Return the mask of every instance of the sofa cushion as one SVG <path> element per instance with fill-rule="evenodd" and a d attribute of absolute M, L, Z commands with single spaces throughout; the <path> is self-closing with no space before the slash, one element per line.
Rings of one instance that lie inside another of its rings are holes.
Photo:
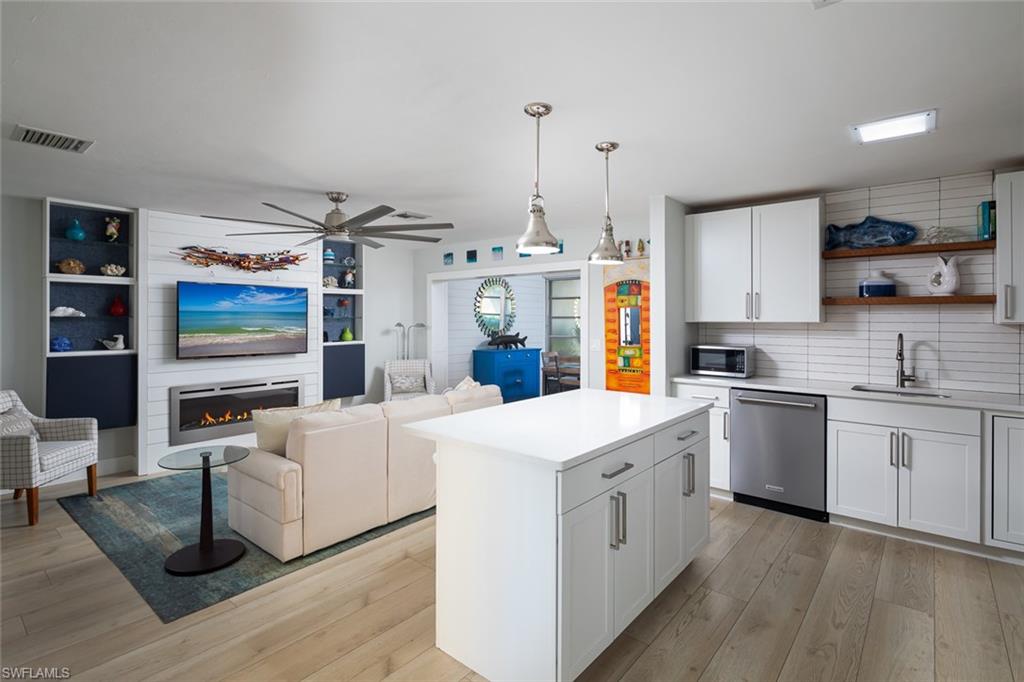
<path fill-rule="evenodd" d="M 391 375 L 391 387 L 392 393 L 398 394 L 411 393 L 422 393 L 426 392 L 426 384 L 424 375 Z"/>
<path fill-rule="evenodd" d="M 348 407 L 343 410 L 344 412 L 358 417 L 364 420 L 379 419 L 385 417 L 380 404 L 373 403 L 364 404 Z"/>
<path fill-rule="evenodd" d="M 96 445 L 93 441 L 40 441 L 38 445 L 40 469 L 44 471 L 55 469 L 64 465 L 70 464 L 78 460 L 95 459 Z"/>
<path fill-rule="evenodd" d="M 436 395 L 426 395 L 411 399 L 385 402 L 380 405 L 384 416 L 389 419 L 404 419 L 410 417 L 417 417 L 422 414 L 436 415 L 437 412 L 450 412 L 450 405 L 444 396 Z"/>
<path fill-rule="evenodd" d="M 257 445 L 261 449 L 284 457 L 290 422 L 296 418 L 304 415 L 328 411 L 336 411 L 340 409 L 341 403 L 340 399 L 333 399 L 315 405 L 290 408 L 276 408 L 264 410 L 252 410 L 254 426 L 257 438 Z"/>
<path fill-rule="evenodd" d="M 283 524 L 302 518 L 302 470 L 298 464 L 287 459 L 258 449 L 253 449 L 249 456 L 231 465 L 228 470 L 228 495 L 238 499 L 275 522 Z"/>
<path fill-rule="evenodd" d="M 31 415 L 13 410 L 0 415 L 0 436 L 8 436 L 23 435 L 38 438 L 39 436 L 31 420 Z"/>
<path fill-rule="evenodd" d="M 452 407 L 453 413 L 457 413 L 501 404 L 503 402 L 499 386 L 494 385 L 483 385 L 478 387 L 464 390 L 445 392 L 444 397 Z"/>
<path fill-rule="evenodd" d="M 480 382 L 478 382 L 471 377 L 467 376 L 463 379 L 451 390 L 458 391 L 466 390 L 478 387 L 482 385 Z"/>

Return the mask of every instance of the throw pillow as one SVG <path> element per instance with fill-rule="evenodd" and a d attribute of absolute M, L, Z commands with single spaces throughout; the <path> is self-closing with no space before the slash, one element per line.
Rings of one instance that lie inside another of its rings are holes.
<path fill-rule="evenodd" d="M 252 411 L 253 421 L 257 438 L 257 448 L 285 457 L 289 423 L 296 418 L 308 414 L 329 411 L 335 411 L 341 409 L 341 399 L 333 399 L 315 405 L 290 408 L 276 408 Z"/>
<path fill-rule="evenodd" d="M 458 391 L 467 390 L 472 388 L 479 387 L 481 384 L 473 379 L 472 377 L 467 376 L 462 380 L 455 386 L 453 390 Z"/>
<path fill-rule="evenodd" d="M 30 417 L 24 414 L 13 412 L 9 412 L 4 414 L 0 414 L 0 436 L 17 436 L 21 435 L 39 437 Z"/>
<path fill-rule="evenodd" d="M 426 392 L 426 388 L 425 377 L 421 375 L 392 375 L 391 382 L 392 393 L 398 394 L 417 393 Z"/>

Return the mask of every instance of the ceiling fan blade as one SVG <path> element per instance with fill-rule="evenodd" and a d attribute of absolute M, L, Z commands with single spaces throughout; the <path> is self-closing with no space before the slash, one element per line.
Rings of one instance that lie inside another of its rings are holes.
<path fill-rule="evenodd" d="M 323 240 L 328 236 L 326 234 L 322 234 L 318 236 L 308 240 L 296 245 L 296 248 L 317 242 Z"/>
<path fill-rule="evenodd" d="M 324 228 L 325 230 L 330 228 L 323 222 L 284 208 L 269 202 L 260 202 L 266 206 L 293 216 L 307 221 Z"/>
<path fill-rule="evenodd" d="M 373 233 L 372 236 L 376 239 L 393 239 L 414 241 L 436 243 L 442 241 L 441 238 L 428 236 L 399 234 Z"/>
<path fill-rule="evenodd" d="M 379 225 L 353 228 L 353 231 L 359 234 L 369 234 L 387 232 L 402 232 L 407 231 L 430 230 L 453 229 L 454 225 L 450 223 L 428 223 L 418 225 L 414 224 L 400 225 Z"/>
<path fill-rule="evenodd" d="M 202 215 L 201 217 L 212 219 L 259 224 L 272 225 L 282 227 L 291 227 L 306 230 L 316 230 L 317 228 L 301 225 L 288 224 L 276 222 L 250 219 L 246 218 L 241 218 L 207 215 Z"/>
<path fill-rule="evenodd" d="M 296 230 L 292 231 L 273 231 L 259 232 L 237 233 L 229 233 L 224 236 L 256 236 L 286 234 L 304 234 L 308 236 L 309 232 L 305 230 Z"/>
<path fill-rule="evenodd" d="M 346 228 L 357 227 L 361 226 L 394 212 L 395 208 L 385 205 L 380 205 L 375 208 L 350 218 L 341 225 Z"/>
<path fill-rule="evenodd" d="M 348 238 L 351 242 L 361 244 L 372 248 L 377 249 L 384 247 L 385 245 L 368 238 L 352 235 Z"/>

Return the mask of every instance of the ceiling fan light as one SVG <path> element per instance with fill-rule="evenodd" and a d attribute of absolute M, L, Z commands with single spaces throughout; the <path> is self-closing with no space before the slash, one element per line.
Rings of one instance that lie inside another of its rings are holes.
<path fill-rule="evenodd" d="M 623 263 L 623 257 L 614 237 L 612 223 L 608 220 L 605 225 L 598 243 L 588 256 L 588 262 L 593 265 L 614 265 Z"/>
<path fill-rule="evenodd" d="M 530 215 L 527 227 L 516 243 L 516 250 L 518 254 L 539 255 L 550 255 L 558 252 L 559 248 L 558 241 L 552 234 L 547 226 L 543 204 L 531 200 Z"/>

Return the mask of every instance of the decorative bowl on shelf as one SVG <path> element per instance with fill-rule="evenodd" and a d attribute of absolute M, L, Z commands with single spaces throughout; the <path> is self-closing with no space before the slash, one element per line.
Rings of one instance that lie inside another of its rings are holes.
<path fill-rule="evenodd" d="M 86 268 L 83 262 L 75 258 L 69 258 L 71 257 L 63 259 L 57 263 L 57 268 L 64 274 L 69 274 L 80 275 L 85 272 Z"/>
<path fill-rule="evenodd" d="M 354 267 L 356 264 L 356 259 L 352 256 L 346 256 L 342 262 L 344 266 L 349 267 Z"/>
<path fill-rule="evenodd" d="M 127 270 L 126 267 L 116 264 L 108 263 L 100 266 L 99 270 L 103 275 L 117 277 L 124 275 Z"/>
<path fill-rule="evenodd" d="M 73 346 L 71 341 L 68 337 L 62 336 L 52 337 L 50 344 L 50 350 L 53 352 L 68 352 L 72 350 Z"/>
<path fill-rule="evenodd" d="M 87 317 L 85 313 L 72 307 L 64 306 L 56 306 L 50 313 L 50 317 L 57 318 L 66 318 L 73 317 L 82 318 Z"/>

